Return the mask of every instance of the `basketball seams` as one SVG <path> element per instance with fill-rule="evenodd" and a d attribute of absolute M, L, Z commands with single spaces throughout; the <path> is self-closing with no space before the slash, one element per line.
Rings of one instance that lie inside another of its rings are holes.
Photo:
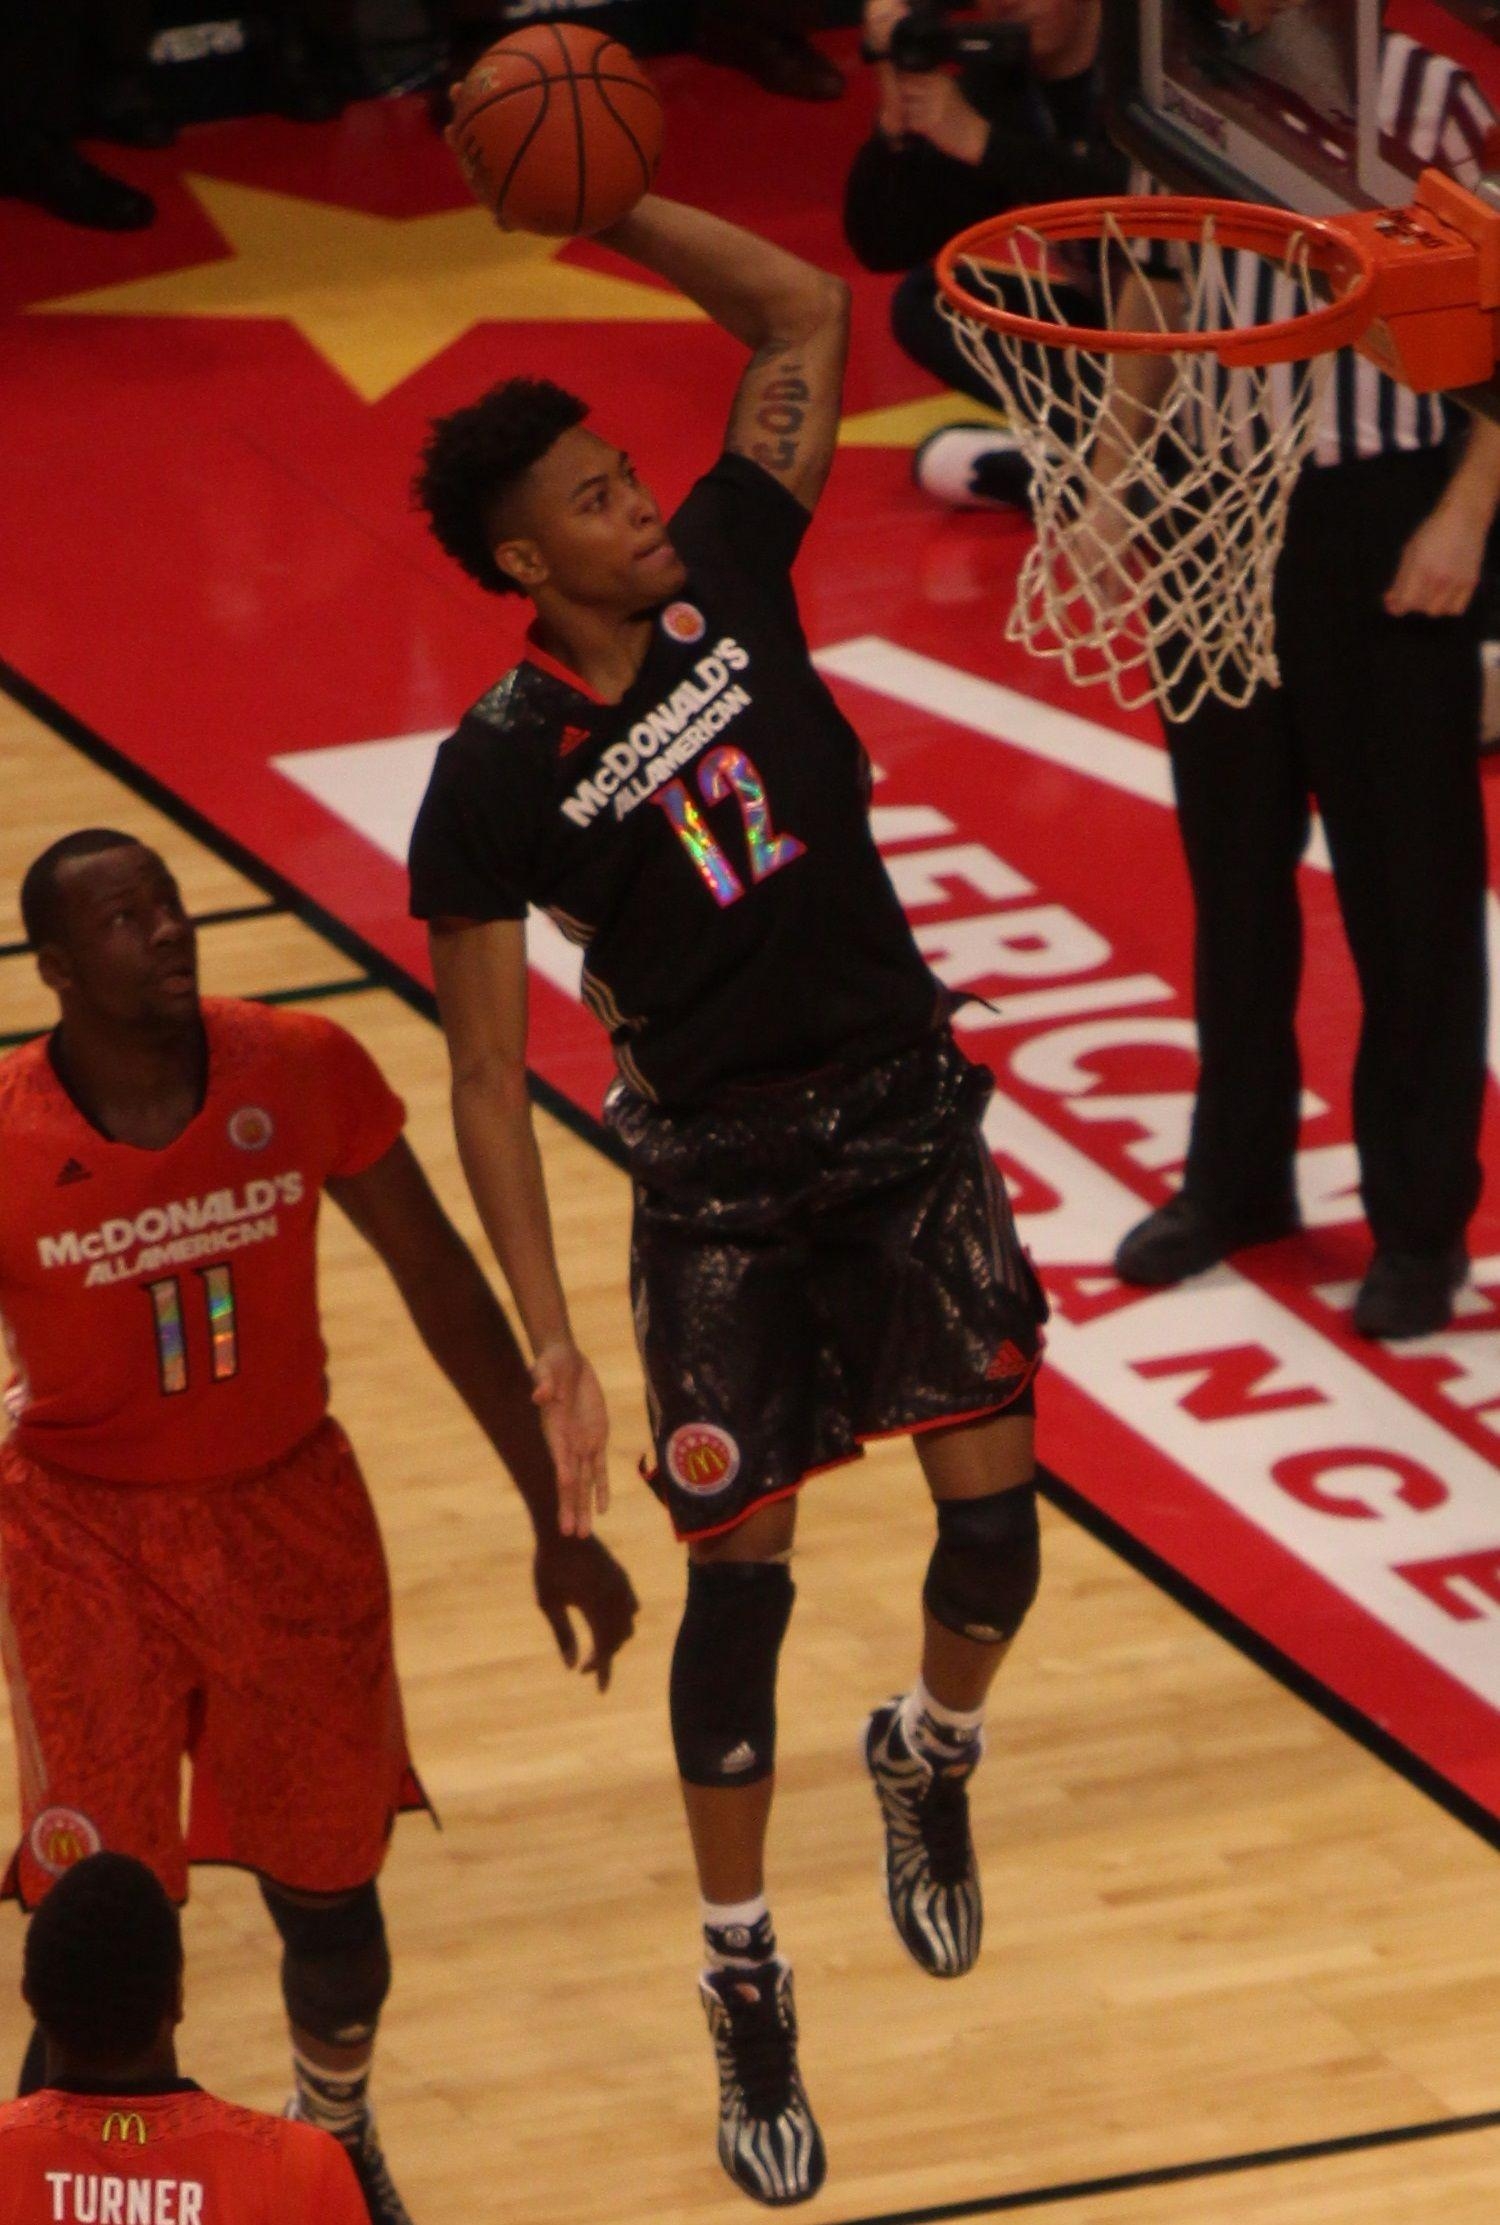
<path fill-rule="evenodd" d="M 535 74 L 523 82 L 503 86 L 487 93 L 471 107 L 466 109 L 455 108 L 454 127 L 461 132 L 479 116 L 498 103 L 519 93 L 544 90 L 549 81 L 548 74 L 538 58 L 521 50 L 507 56 L 507 63 L 526 63 Z"/>
<path fill-rule="evenodd" d="M 519 168 L 546 122 L 551 102 L 551 81 L 544 75 L 537 82 L 541 92 L 535 115 L 513 157 L 504 178 L 497 191 L 495 209 L 496 219 L 503 224 L 506 200 Z"/>
<path fill-rule="evenodd" d="M 582 110 L 578 94 L 577 75 L 572 54 L 559 26 L 554 24 L 543 27 L 549 31 L 561 56 L 571 101 L 575 151 L 576 188 L 572 231 L 575 236 L 583 232 L 587 197 L 587 152 Z"/>
<path fill-rule="evenodd" d="M 455 129 L 461 133 L 478 117 L 500 103 L 524 93 L 546 92 L 550 87 L 576 77 L 577 73 L 569 72 L 560 75 L 539 71 L 538 75 L 524 83 L 506 87 L 486 95 L 482 100 L 455 118 Z M 649 94 L 659 111 L 662 104 L 654 88 L 643 77 L 612 73 L 595 73 L 594 80 L 602 87 L 610 84 Z"/>
<path fill-rule="evenodd" d="M 655 173 L 632 126 L 610 98 L 606 85 L 610 82 L 631 84 L 637 90 L 642 89 L 642 80 L 638 78 L 626 79 L 616 76 L 606 79 L 599 66 L 605 50 L 601 49 L 594 59 L 592 78 L 602 106 L 631 144 L 641 168 L 644 190 L 649 189 Z M 656 105 L 659 111 L 660 103 L 658 99 Z"/>
<path fill-rule="evenodd" d="M 570 35 L 573 26 L 533 25 L 525 47 L 503 44 L 493 52 L 499 81 L 463 114 L 453 138 L 479 194 L 508 230 L 507 203 L 535 213 L 522 219 L 520 229 L 582 236 L 608 222 L 622 195 L 650 188 L 658 155 L 662 102 L 656 88 L 618 39 Z M 501 118 L 498 109 L 518 92 L 539 95 L 522 126 Z M 647 94 L 650 107 L 632 110 L 629 94 Z M 565 201 L 548 200 L 548 178 L 563 190 Z M 567 81 L 568 101 L 559 107 L 551 97 Z M 496 177 L 491 165 L 497 155 L 505 165 L 503 177 Z M 520 128 L 521 138 L 508 154 L 505 145 Z"/>

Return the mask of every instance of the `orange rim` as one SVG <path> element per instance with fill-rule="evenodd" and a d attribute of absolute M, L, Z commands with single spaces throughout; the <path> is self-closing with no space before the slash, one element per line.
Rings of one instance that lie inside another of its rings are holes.
<path fill-rule="evenodd" d="M 1104 353 L 1213 354 L 1228 365 L 1266 364 L 1310 358 L 1354 343 L 1373 319 L 1377 263 L 1367 244 L 1330 221 L 1305 217 L 1271 206 L 1200 197 L 1116 195 L 1060 202 L 1009 211 L 964 230 L 940 252 L 936 268 L 944 296 L 966 316 L 1012 338 L 1053 347 L 1088 349 Z M 1206 332 L 1100 329 L 1056 323 L 1005 310 L 971 292 L 956 272 L 961 262 L 1001 261 L 1022 232 L 1052 244 L 1097 239 L 1111 217 L 1135 237 L 1168 241 L 1201 240 L 1206 220 L 1213 219 L 1217 243 L 1281 262 L 1294 238 L 1303 242 L 1309 266 L 1329 280 L 1336 297 L 1321 307 L 1264 324 Z"/>

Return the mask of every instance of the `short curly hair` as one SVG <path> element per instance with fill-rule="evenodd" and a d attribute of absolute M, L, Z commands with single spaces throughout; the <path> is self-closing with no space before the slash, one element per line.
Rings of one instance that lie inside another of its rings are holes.
<path fill-rule="evenodd" d="M 63 941 L 67 922 L 59 887 L 60 868 L 72 860 L 123 847 L 144 847 L 137 837 L 111 828 L 82 828 L 56 840 L 27 867 L 20 889 L 19 906 L 23 926 L 32 950 L 40 950 L 45 943 Z"/>
<path fill-rule="evenodd" d="M 473 404 L 432 422 L 412 485 L 413 504 L 424 511 L 437 541 L 479 585 L 494 593 L 521 593 L 520 587 L 494 560 L 497 506 L 507 491 L 568 431 L 586 419 L 589 405 L 549 380 L 515 377 L 493 388 Z"/>
<path fill-rule="evenodd" d="M 184 1958 L 177 1911 L 153 1873 L 138 1860 L 112 1852 L 99 1852 L 68 1869 L 42 1903 L 28 1926 L 23 1953 L 23 1994 L 44 2034 L 81 2063 L 112 2067 L 144 2055 L 175 2007 Z"/>

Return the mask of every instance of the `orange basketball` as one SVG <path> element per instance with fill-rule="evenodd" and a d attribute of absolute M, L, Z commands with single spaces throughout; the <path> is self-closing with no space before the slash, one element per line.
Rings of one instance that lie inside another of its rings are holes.
<path fill-rule="evenodd" d="M 476 61 L 455 97 L 451 142 L 471 189 L 505 226 L 554 237 L 593 233 L 623 216 L 650 186 L 662 147 L 661 101 L 649 79 L 625 46 L 605 34 L 571 25 L 530 26 L 497 42 Z"/>

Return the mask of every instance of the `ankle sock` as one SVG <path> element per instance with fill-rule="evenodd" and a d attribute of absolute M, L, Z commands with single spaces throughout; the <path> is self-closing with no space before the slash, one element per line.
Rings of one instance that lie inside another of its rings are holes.
<path fill-rule="evenodd" d="M 972 1711 L 953 1710 L 936 1699 L 920 1677 L 901 1703 L 900 1718 L 901 1732 L 909 1751 L 937 1764 L 978 1759 L 983 1747 L 984 1705 Z"/>
<path fill-rule="evenodd" d="M 710 1970 L 753 1966 L 770 1960 L 776 1953 L 775 1933 L 766 1897 L 762 1895 L 733 1905 L 702 1901 L 702 1918 L 706 1965 Z"/>

